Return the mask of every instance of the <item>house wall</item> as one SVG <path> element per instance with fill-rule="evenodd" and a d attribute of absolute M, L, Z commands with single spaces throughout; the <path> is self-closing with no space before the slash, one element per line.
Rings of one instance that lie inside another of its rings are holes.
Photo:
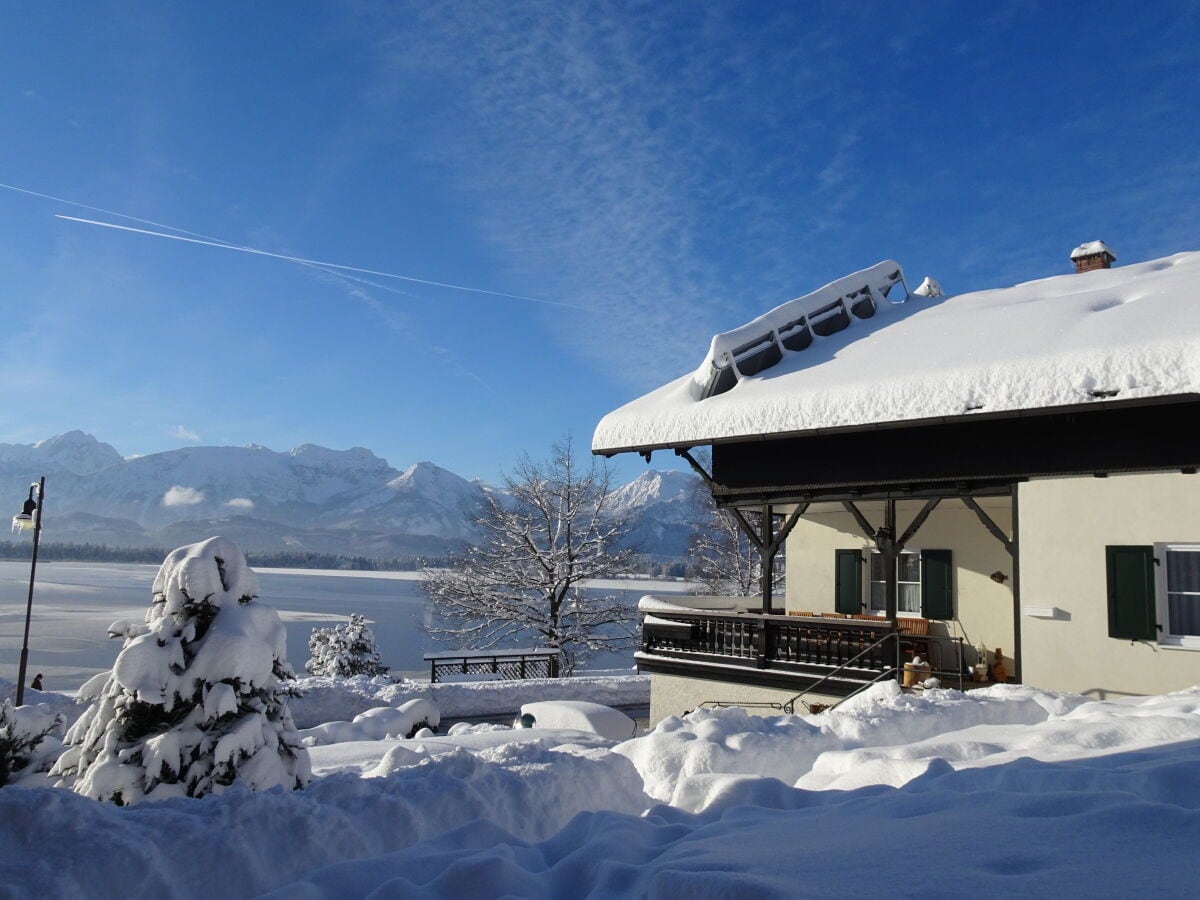
<path fill-rule="evenodd" d="M 976 514 L 957 500 L 943 500 L 909 543 L 907 549 L 950 549 L 954 568 L 954 621 L 930 624 L 932 633 L 964 638 L 967 663 L 975 662 L 974 646 L 982 642 L 993 652 L 999 646 L 1007 657 L 1013 649 L 1012 559 L 1001 543 L 983 527 Z M 861 549 L 865 557 L 873 545 L 862 533 L 852 516 L 839 505 L 825 504 L 811 508 L 796 525 L 787 542 L 787 610 L 833 611 L 835 599 L 835 551 L 839 549 Z M 1006 534 L 1011 535 L 1011 502 L 1007 497 L 984 499 L 980 503 L 991 518 Z M 915 500 L 897 502 L 897 530 L 902 533 L 924 504 Z M 857 506 L 874 526 L 883 523 L 883 503 L 866 501 Z M 869 570 L 864 563 L 862 610 L 867 611 Z M 1002 584 L 990 579 L 993 572 L 1001 572 L 1010 579 Z M 941 665 L 948 669 L 948 658 Z"/>
<path fill-rule="evenodd" d="M 653 725 L 670 716 L 678 716 L 695 709 L 707 702 L 721 702 L 736 706 L 740 703 L 784 703 L 797 695 L 798 690 L 770 688 L 739 684 L 732 681 L 719 681 L 655 673 L 652 677 L 651 705 L 649 721 Z M 842 698 L 807 692 L 802 699 L 810 704 L 821 703 L 831 706 Z M 746 710 L 752 714 L 765 716 L 781 714 L 779 710 L 749 705 Z M 798 702 L 794 711 L 802 715 L 808 711 Z"/>
<path fill-rule="evenodd" d="M 1108 637 L 1106 546 L 1165 542 L 1200 543 L 1200 475 L 1150 474 L 1095 478 L 1045 479 L 1021 484 L 1018 489 L 1022 608 L 1056 607 L 1063 611 L 1060 618 L 1049 619 L 1021 616 L 1024 682 L 1099 697 L 1160 693 L 1200 684 L 1200 651 Z"/>

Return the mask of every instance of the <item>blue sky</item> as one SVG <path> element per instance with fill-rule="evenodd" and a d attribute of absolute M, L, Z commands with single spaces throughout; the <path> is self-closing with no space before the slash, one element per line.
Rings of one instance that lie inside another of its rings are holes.
<path fill-rule="evenodd" d="M 1074 245 L 1101 237 L 1127 262 L 1200 247 L 1200 4 L 1162 3 L 453 3 L 80 3 L 0 5 L 1 183 L 263 250 L 557 302 L 542 303 L 369 276 L 338 277 L 296 263 L 63 221 L 56 212 L 133 226 L 135 222 L 0 188 L 0 441 L 24 443 L 79 427 L 133 455 L 195 444 L 367 446 L 400 468 L 427 458 L 463 475 L 491 480 L 524 449 L 537 457 L 568 429 L 584 447 L 602 414 L 697 365 L 711 335 L 883 257 L 900 260 L 912 285 L 930 273 L 952 294 L 1066 272 Z M 618 473 L 632 478 L 643 464 L 629 459 Z"/>

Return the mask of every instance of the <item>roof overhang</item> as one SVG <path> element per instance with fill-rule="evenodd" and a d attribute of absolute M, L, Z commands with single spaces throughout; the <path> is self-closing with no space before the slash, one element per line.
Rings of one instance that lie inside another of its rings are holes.
<path fill-rule="evenodd" d="M 723 504 L 808 501 L 877 497 L 922 497 L 1001 493 L 1013 483 L 1032 478 L 1165 471 L 1193 471 L 1200 467 L 1200 447 L 1191 437 L 1186 423 L 1200 418 L 1200 393 L 1126 401 L 1109 401 L 1068 407 L 926 420 L 860 428 L 829 429 L 713 442 L 713 495 Z"/>

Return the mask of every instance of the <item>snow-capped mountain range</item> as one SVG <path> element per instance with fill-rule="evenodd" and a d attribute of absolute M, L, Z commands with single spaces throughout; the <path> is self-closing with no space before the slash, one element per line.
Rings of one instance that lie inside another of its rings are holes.
<path fill-rule="evenodd" d="M 283 453 L 257 445 L 192 447 L 129 458 L 83 431 L 73 431 L 29 445 L 0 443 L 0 488 L 16 512 L 33 478 L 47 476 L 46 540 L 126 546 L 173 546 L 220 533 L 249 550 L 308 550 L 378 557 L 435 556 L 477 538 L 470 516 L 490 487 L 467 480 L 430 462 L 419 462 L 401 472 L 367 449 L 333 450 L 308 443 Z M 616 492 L 614 507 L 634 519 L 635 540 L 647 555 L 665 559 L 683 555 L 688 535 L 700 518 L 695 477 L 684 473 L 648 471 Z"/>

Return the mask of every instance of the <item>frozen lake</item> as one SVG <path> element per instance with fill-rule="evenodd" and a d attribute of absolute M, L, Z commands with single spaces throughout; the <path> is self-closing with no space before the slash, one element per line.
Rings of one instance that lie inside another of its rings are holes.
<path fill-rule="evenodd" d="M 149 605 L 157 565 L 39 562 L 34 597 L 28 678 L 41 671 L 47 690 L 72 690 L 96 672 L 110 668 L 122 642 L 106 639 L 107 625 L 120 618 L 142 620 Z M 331 572 L 260 569 L 261 601 L 277 609 L 288 630 L 288 659 L 300 674 L 308 657 L 307 644 L 312 628 L 344 621 L 350 613 L 362 613 L 372 624 L 384 662 L 395 672 L 428 675 L 421 656 L 439 648 L 420 630 L 426 616 L 426 604 L 418 573 Z M 29 564 L 21 561 L 0 561 L 0 677 L 16 680 L 28 587 Z M 620 590 L 632 605 L 643 593 L 687 593 L 681 582 L 624 579 L 600 584 L 599 588 Z M 631 652 L 597 655 L 590 660 L 590 668 L 618 668 L 632 666 Z"/>

